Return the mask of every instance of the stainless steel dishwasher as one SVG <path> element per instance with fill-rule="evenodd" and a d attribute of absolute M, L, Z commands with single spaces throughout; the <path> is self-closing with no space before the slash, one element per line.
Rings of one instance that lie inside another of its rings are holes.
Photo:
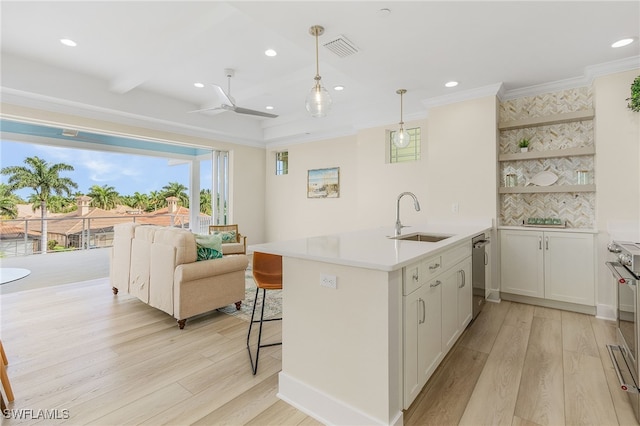
<path fill-rule="evenodd" d="M 488 257 L 486 253 L 486 247 L 490 242 L 489 236 L 483 233 L 472 238 L 472 281 L 473 307 L 472 314 L 474 319 L 477 317 L 485 303 L 486 281 L 485 269 L 488 264 Z"/>

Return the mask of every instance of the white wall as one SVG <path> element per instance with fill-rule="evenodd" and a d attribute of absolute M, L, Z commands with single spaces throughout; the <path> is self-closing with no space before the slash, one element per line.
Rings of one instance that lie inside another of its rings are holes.
<path fill-rule="evenodd" d="M 276 241 L 353 230 L 395 225 L 396 199 L 401 192 L 410 191 L 416 194 L 422 207 L 420 212 L 415 212 L 411 199 L 406 197 L 401 200 L 400 217 L 404 225 L 423 223 L 431 219 L 457 221 L 473 218 L 497 218 L 496 178 L 497 102 L 495 97 L 490 96 L 430 109 L 428 119 L 406 122 L 407 127 L 421 127 L 422 141 L 421 159 L 415 162 L 390 164 L 386 162 L 387 130 L 394 130 L 397 124 L 361 130 L 355 136 L 269 149 L 267 153 L 266 202 L 266 241 Z M 306 199 L 307 169 L 340 167 L 340 199 Z M 275 151 L 289 151 L 289 175 L 275 177 Z M 456 202 L 459 206 L 459 213 L 453 213 L 451 207 Z"/>
<path fill-rule="evenodd" d="M 268 150 L 266 154 L 266 204 L 265 208 L 266 240 L 270 242 L 297 238 L 307 236 L 330 234 L 350 230 L 354 226 L 357 196 L 357 168 L 355 151 L 356 137 L 342 137 L 330 140 L 287 146 L 289 147 Z M 340 194 L 339 198 L 307 198 L 307 174 L 310 169 L 334 168 L 339 166 Z M 288 150 L 289 166 L 287 175 L 275 176 L 275 152 Z"/>
<path fill-rule="evenodd" d="M 609 255 L 605 248 L 612 238 L 608 231 L 610 227 L 622 224 L 626 227 L 635 228 L 636 233 L 640 231 L 640 113 L 628 110 L 626 98 L 630 97 L 630 87 L 634 79 L 640 74 L 640 69 L 601 77 L 594 81 L 595 129 L 596 153 L 595 178 L 596 188 L 596 221 L 599 232 L 597 244 L 597 264 L 598 270 L 596 299 L 598 304 L 616 308 L 616 292 L 615 283 L 604 263 Z"/>
<path fill-rule="evenodd" d="M 429 218 L 447 220 L 457 220 L 473 218 L 497 218 L 497 194 L 496 187 L 497 165 L 497 101 L 494 95 L 449 105 L 433 108 L 429 112 L 428 138 L 429 142 L 426 154 L 428 158 L 428 190 L 427 209 Z M 458 204 L 458 213 L 453 212 L 453 204 Z"/>

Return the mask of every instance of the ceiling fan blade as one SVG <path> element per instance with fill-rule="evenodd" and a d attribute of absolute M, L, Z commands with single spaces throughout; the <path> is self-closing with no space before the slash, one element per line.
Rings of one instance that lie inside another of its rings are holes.
<path fill-rule="evenodd" d="M 196 110 L 188 111 L 188 113 L 194 113 L 207 112 L 219 110 L 223 110 L 224 108 L 220 106 L 215 106 L 217 107 L 212 107 L 201 109 Z"/>
<path fill-rule="evenodd" d="M 237 113 L 252 115 L 270 118 L 275 118 L 279 116 L 274 114 L 273 114 L 256 110 L 249 109 L 240 107 L 235 107 L 234 110 Z"/>
<path fill-rule="evenodd" d="M 214 84 L 210 84 L 215 90 L 216 94 L 219 96 L 222 101 L 222 104 L 230 105 L 235 106 L 235 104 L 228 94 L 219 86 Z"/>

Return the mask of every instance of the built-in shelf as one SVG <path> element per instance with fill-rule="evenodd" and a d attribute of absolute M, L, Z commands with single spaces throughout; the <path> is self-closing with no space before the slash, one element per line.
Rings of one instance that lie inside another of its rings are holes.
<path fill-rule="evenodd" d="M 527 160 L 562 157 L 595 155 L 595 147 L 591 146 L 592 147 L 583 147 L 562 149 L 558 150 L 538 151 L 534 151 L 514 153 L 504 154 L 499 155 L 499 161 L 510 161 Z"/>
<path fill-rule="evenodd" d="M 500 130 L 508 130 L 549 125 L 554 124 L 591 120 L 595 115 L 593 108 L 579 111 L 552 115 L 540 117 L 535 117 L 499 123 L 497 128 Z"/>
<path fill-rule="evenodd" d="M 593 183 L 589 185 L 563 185 L 541 186 L 527 186 L 505 187 L 499 187 L 499 194 L 531 193 L 559 193 L 563 192 L 566 193 L 589 192 L 595 192 L 596 187 Z"/>

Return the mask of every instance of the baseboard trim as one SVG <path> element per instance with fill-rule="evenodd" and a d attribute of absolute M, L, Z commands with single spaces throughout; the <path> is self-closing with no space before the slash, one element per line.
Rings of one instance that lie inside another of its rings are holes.
<path fill-rule="evenodd" d="M 313 418 L 326 425 L 388 425 L 379 420 L 337 399 L 290 376 L 283 372 L 279 372 L 279 390 L 277 396 L 284 401 Z M 396 426 L 403 426 L 403 412 L 399 411 L 389 425 Z"/>
<path fill-rule="evenodd" d="M 501 292 L 500 295 L 502 300 L 506 300 L 545 307 L 569 311 L 591 315 L 596 315 L 596 307 L 594 306 L 582 305 L 573 303 L 557 301 L 533 297 Z"/>
<path fill-rule="evenodd" d="M 600 319 L 611 321 L 617 321 L 617 310 L 615 306 L 606 305 L 602 304 L 598 304 L 596 307 L 596 317 Z"/>

